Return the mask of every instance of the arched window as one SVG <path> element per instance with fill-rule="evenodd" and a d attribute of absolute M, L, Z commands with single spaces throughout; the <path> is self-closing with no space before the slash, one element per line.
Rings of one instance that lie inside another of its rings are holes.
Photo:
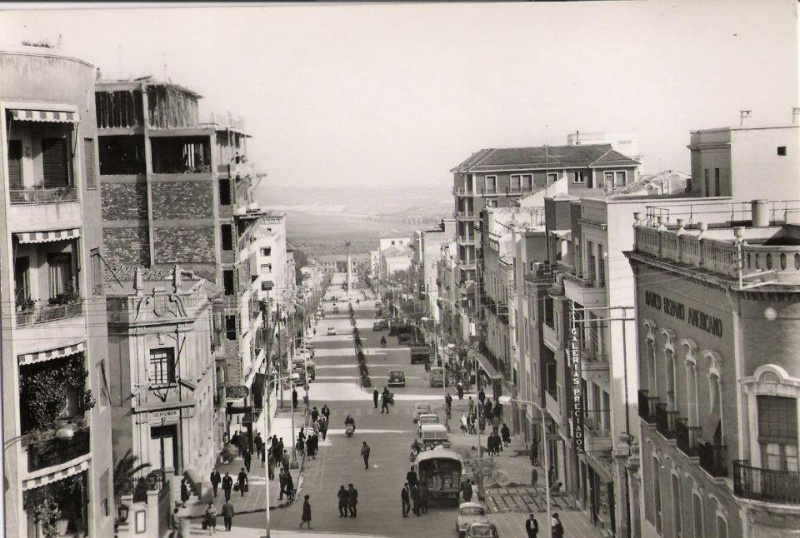
<path fill-rule="evenodd" d="M 662 504 L 660 479 L 661 469 L 659 459 L 654 455 L 652 460 L 653 466 L 653 484 L 654 506 L 654 519 L 656 530 L 660 535 L 663 531 L 662 516 Z"/>
<path fill-rule="evenodd" d="M 718 446 L 722 445 L 722 439 L 723 435 L 721 417 L 721 388 L 719 376 L 715 373 L 709 374 L 709 414 L 703 432 L 704 437 L 712 442 L 713 445 Z"/>
<path fill-rule="evenodd" d="M 685 370 L 686 382 L 685 401 L 686 409 L 684 410 L 688 426 L 699 426 L 698 399 L 697 372 L 697 362 L 696 357 L 697 345 L 692 339 L 682 339 L 679 344 L 685 348 Z"/>
<path fill-rule="evenodd" d="M 682 536 L 682 522 L 681 491 L 680 479 L 678 473 L 672 473 L 672 480 L 671 488 L 672 498 L 673 533 L 674 536 Z"/>
<path fill-rule="evenodd" d="M 676 410 L 676 396 L 677 398 L 674 353 L 670 348 L 665 350 L 666 366 L 666 383 L 668 410 Z"/>

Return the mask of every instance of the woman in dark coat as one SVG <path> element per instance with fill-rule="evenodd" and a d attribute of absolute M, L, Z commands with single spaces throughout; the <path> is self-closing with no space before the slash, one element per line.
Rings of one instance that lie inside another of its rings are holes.
<path fill-rule="evenodd" d="M 302 528 L 303 524 L 306 523 L 309 530 L 311 528 L 310 524 L 312 519 L 311 514 L 311 507 L 309 501 L 310 496 L 305 494 L 304 501 L 302 511 L 302 515 L 301 519 L 300 528 Z"/>

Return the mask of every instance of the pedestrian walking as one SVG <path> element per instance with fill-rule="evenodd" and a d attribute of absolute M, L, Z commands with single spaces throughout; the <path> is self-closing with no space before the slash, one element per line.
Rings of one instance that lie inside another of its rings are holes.
<path fill-rule="evenodd" d="M 296 388 L 292 388 L 292 409 L 296 409 L 298 404 L 298 394 Z"/>
<path fill-rule="evenodd" d="M 381 414 L 385 412 L 389 415 L 389 407 L 390 393 L 387 387 L 384 387 L 381 397 Z"/>
<path fill-rule="evenodd" d="M 305 443 L 304 436 L 299 436 L 296 444 L 296 448 L 298 455 L 298 456 L 302 457 L 305 453 Z"/>
<path fill-rule="evenodd" d="M 370 448 L 367 444 L 365 440 L 362 445 L 361 451 L 361 455 L 363 459 L 365 465 L 365 469 L 369 470 L 369 461 L 370 453 L 371 449 Z"/>
<path fill-rule="evenodd" d="M 406 475 L 406 481 L 409 485 L 411 487 L 415 486 L 418 482 L 418 478 L 413 466 L 412 466 L 410 470 Z"/>
<path fill-rule="evenodd" d="M 483 405 L 485 401 L 486 396 L 483 388 L 482 387 L 479 391 L 478 395 L 478 399 L 481 404 Z"/>
<path fill-rule="evenodd" d="M 300 524 L 300 528 L 302 528 L 303 524 L 307 524 L 307 528 L 311 530 L 311 519 L 312 521 L 311 512 L 311 508 L 309 500 L 310 496 L 305 494 L 304 501 L 302 511 L 302 515 Z"/>
<path fill-rule="evenodd" d="M 320 419 L 320 432 L 322 436 L 323 442 L 324 440 L 325 442 L 328 429 L 328 422 L 327 418 L 323 415 Z"/>
<path fill-rule="evenodd" d="M 445 406 L 446 414 L 447 418 L 450 418 L 451 414 L 452 404 L 452 397 L 448 390 L 446 394 L 445 399 Z"/>
<path fill-rule="evenodd" d="M 358 491 L 354 487 L 352 483 L 348 484 L 347 497 L 347 503 L 349 514 L 351 518 L 357 518 Z"/>
<path fill-rule="evenodd" d="M 538 538 L 538 532 L 539 530 L 538 523 L 533 513 L 529 513 L 529 520 L 526 520 L 525 527 L 527 535 L 527 538 Z"/>
<path fill-rule="evenodd" d="M 213 495 L 216 499 L 218 491 L 218 487 L 221 482 L 221 476 L 216 468 L 211 471 L 210 477 L 210 481 L 212 485 Z"/>
<path fill-rule="evenodd" d="M 290 458 L 288 454 L 288 451 L 284 449 L 281 458 L 281 465 L 284 470 L 288 471 L 290 466 Z"/>
<path fill-rule="evenodd" d="M 180 530 L 180 525 L 179 508 L 175 507 L 173 511 L 170 515 L 170 519 L 169 523 L 170 529 L 175 530 Z"/>
<path fill-rule="evenodd" d="M 190 497 L 186 478 L 182 478 L 180 488 L 181 501 L 182 507 L 186 507 L 186 502 Z"/>
<path fill-rule="evenodd" d="M 279 474 L 279 483 L 280 491 L 279 500 L 282 500 L 286 490 L 286 472 L 282 469 Z"/>
<path fill-rule="evenodd" d="M 339 518 L 347 517 L 348 493 L 344 485 L 340 485 L 340 489 L 337 493 L 339 514 Z"/>
<path fill-rule="evenodd" d="M 319 418 L 319 412 L 316 406 L 314 406 L 311 412 L 311 416 L 312 422 L 317 422 Z"/>
<path fill-rule="evenodd" d="M 411 486 L 410 491 L 412 503 L 412 510 L 415 515 L 419 517 L 421 515 L 420 510 L 420 503 L 421 499 L 420 490 L 416 484 Z"/>
<path fill-rule="evenodd" d="M 329 424 L 330 418 L 330 410 L 327 404 L 323 404 L 323 406 L 321 410 L 321 414 L 326 417 L 326 422 L 328 422 Z"/>
<path fill-rule="evenodd" d="M 462 414 L 460 421 L 460 426 L 461 430 L 464 435 L 467 435 L 468 431 L 468 420 L 466 414 Z"/>
<path fill-rule="evenodd" d="M 410 509 L 410 498 L 408 488 L 405 483 L 401 491 L 401 499 L 402 517 L 406 518 Z"/>
<path fill-rule="evenodd" d="M 376 387 L 373 391 L 373 397 L 374 407 L 377 408 L 378 408 L 379 393 Z"/>
<path fill-rule="evenodd" d="M 265 445 L 260 433 L 257 433 L 256 438 L 255 436 L 254 442 L 256 449 L 257 454 L 256 455 L 263 463 L 265 459 L 264 456 L 264 449 Z"/>
<path fill-rule="evenodd" d="M 243 458 L 246 471 L 249 473 L 250 471 L 251 462 L 252 458 L 251 453 L 246 448 L 243 452 Z"/>
<path fill-rule="evenodd" d="M 290 472 L 287 468 L 285 471 L 285 480 L 286 494 L 289 500 L 293 500 L 295 496 L 295 490 L 292 477 Z"/>
<path fill-rule="evenodd" d="M 552 538 L 563 538 L 564 534 L 564 529 L 562 524 L 558 513 L 553 513 L 551 520 L 551 524 Z"/>
<path fill-rule="evenodd" d="M 538 481 L 538 472 L 536 467 L 533 467 L 531 473 L 531 487 L 535 487 Z"/>
<path fill-rule="evenodd" d="M 233 487 L 233 479 L 226 470 L 225 475 L 222 480 L 222 486 L 226 502 L 230 500 L 231 495 L 231 491 Z"/>
<path fill-rule="evenodd" d="M 465 480 L 462 484 L 461 488 L 462 502 L 470 502 L 472 497 L 472 489 L 471 480 Z"/>
<path fill-rule="evenodd" d="M 248 478 L 244 468 L 241 469 L 237 477 L 237 482 L 238 488 L 242 497 L 243 497 L 247 489 L 248 485 Z"/>
<path fill-rule="evenodd" d="M 210 502 L 204 514 L 204 520 L 207 527 L 209 531 L 209 535 L 215 534 L 216 530 L 217 511 L 212 502 Z"/>
<path fill-rule="evenodd" d="M 475 412 L 475 402 L 472 398 L 472 396 L 468 396 L 468 415 L 473 415 Z"/>
<path fill-rule="evenodd" d="M 222 513 L 225 530 L 230 532 L 231 530 L 233 518 L 235 514 L 234 506 L 230 501 L 226 501 L 222 507 Z"/>

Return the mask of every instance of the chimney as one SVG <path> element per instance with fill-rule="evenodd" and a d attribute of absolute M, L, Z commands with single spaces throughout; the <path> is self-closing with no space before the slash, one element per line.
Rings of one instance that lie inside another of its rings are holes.
<path fill-rule="evenodd" d="M 580 145 L 580 137 L 579 139 L 580 134 L 579 130 L 576 130 L 575 145 Z"/>

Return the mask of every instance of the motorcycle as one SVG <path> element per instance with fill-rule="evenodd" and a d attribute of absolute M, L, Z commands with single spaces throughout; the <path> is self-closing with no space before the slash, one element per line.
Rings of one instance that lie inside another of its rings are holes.
<path fill-rule="evenodd" d="M 346 435 L 348 438 L 352 438 L 355 428 L 353 424 L 347 424 L 345 430 Z"/>
<path fill-rule="evenodd" d="M 380 341 L 382 347 L 386 347 L 386 341 L 385 337 L 382 337 Z"/>

